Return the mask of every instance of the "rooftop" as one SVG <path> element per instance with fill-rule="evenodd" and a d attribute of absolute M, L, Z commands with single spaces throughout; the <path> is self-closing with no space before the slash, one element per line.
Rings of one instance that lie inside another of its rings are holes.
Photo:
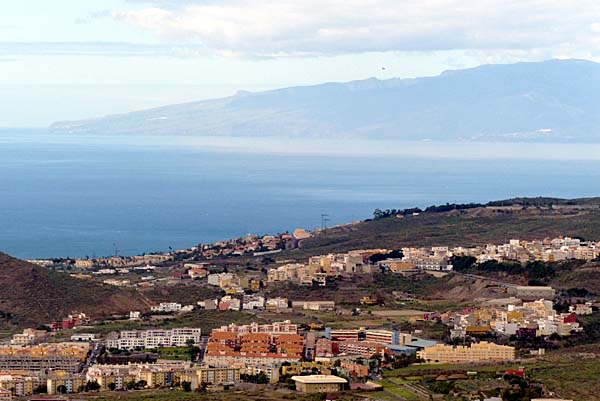
<path fill-rule="evenodd" d="M 337 376 L 329 375 L 312 375 L 308 376 L 293 376 L 291 379 L 297 382 L 309 384 L 323 384 L 321 383 L 330 384 L 346 384 L 347 380 Z"/>

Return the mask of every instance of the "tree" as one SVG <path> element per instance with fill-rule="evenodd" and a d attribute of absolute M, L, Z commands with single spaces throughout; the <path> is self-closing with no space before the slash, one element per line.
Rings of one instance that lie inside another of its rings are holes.
<path fill-rule="evenodd" d="M 68 390 L 66 386 L 64 385 L 59 385 L 56 389 L 56 391 L 60 394 L 67 394 Z"/>
<path fill-rule="evenodd" d="M 257 384 L 268 384 L 269 382 L 269 380 L 265 373 L 262 371 L 258 373 L 257 378 Z"/>
<path fill-rule="evenodd" d="M 183 391 L 187 392 L 191 392 L 191 389 L 192 383 L 188 381 L 183 381 L 181 384 Z"/>
<path fill-rule="evenodd" d="M 143 389 L 147 386 L 147 382 L 144 380 L 140 380 L 135 384 L 135 388 L 138 389 Z"/>
<path fill-rule="evenodd" d="M 136 383 L 135 380 L 130 380 L 132 381 L 127 382 L 126 387 L 127 390 L 132 390 L 136 387 Z"/>
<path fill-rule="evenodd" d="M 96 381 L 88 381 L 86 384 L 86 391 L 99 391 L 101 387 Z"/>
<path fill-rule="evenodd" d="M 451 258 L 451 262 L 454 270 L 459 272 L 464 271 L 466 271 L 470 269 L 476 264 L 477 260 L 475 257 L 471 256 L 454 256 Z"/>
<path fill-rule="evenodd" d="M 115 383 L 112 383 L 108 384 L 108 387 L 110 391 L 115 391 L 116 389 L 116 385 Z"/>
<path fill-rule="evenodd" d="M 47 393 L 47 386 L 43 384 L 41 384 L 37 386 L 33 391 L 34 394 L 38 394 Z"/>

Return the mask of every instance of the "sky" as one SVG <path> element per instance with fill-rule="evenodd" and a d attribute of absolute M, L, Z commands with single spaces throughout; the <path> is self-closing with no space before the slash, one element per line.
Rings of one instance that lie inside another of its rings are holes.
<path fill-rule="evenodd" d="M 552 58 L 576 58 L 600 61 L 600 2 L 594 0 L 201 0 L 6 0 L 0 6 L 0 90 L 3 100 L 0 106 L 0 127 L 24 127 L 45 126 L 55 121 L 90 117 L 169 104 L 231 95 L 238 90 L 258 91 L 281 87 L 371 78 L 411 77 L 436 75 L 445 70 L 473 67 L 481 64 L 544 60 Z"/>

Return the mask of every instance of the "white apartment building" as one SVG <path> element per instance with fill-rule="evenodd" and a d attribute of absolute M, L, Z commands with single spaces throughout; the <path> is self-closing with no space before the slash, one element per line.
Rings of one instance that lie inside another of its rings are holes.
<path fill-rule="evenodd" d="M 153 306 L 151 307 L 151 311 L 156 312 L 178 312 L 182 310 L 182 306 L 180 303 L 168 302 L 166 303 L 161 303 L 157 306 Z"/>
<path fill-rule="evenodd" d="M 251 296 L 244 296 L 243 303 L 243 309 L 245 310 L 264 309 L 265 305 L 265 298 L 262 296 L 258 295 L 255 295 Z"/>
<path fill-rule="evenodd" d="M 201 342 L 201 328 L 177 328 L 170 330 L 161 330 L 161 329 L 141 331 L 134 330 L 128 331 L 121 331 L 118 337 L 107 340 L 107 348 L 132 349 L 138 347 L 150 349 L 155 348 L 170 346 L 182 347 L 187 345 L 188 340 L 193 340 L 196 345 Z"/>

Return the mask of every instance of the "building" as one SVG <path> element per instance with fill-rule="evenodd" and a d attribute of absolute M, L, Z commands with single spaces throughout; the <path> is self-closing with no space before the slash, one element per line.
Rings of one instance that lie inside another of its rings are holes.
<path fill-rule="evenodd" d="M 305 310 L 320 311 L 335 311 L 335 301 L 295 301 L 291 304 L 293 308 L 301 308 Z"/>
<path fill-rule="evenodd" d="M 347 380 L 340 377 L 329 375 L 312 375 L 308 376 L 292 376 L 292 380 L 295 382 L 297 391 L 305 393 L 327 393 L 338 392 L 342 390 L 344 386 L 348 383 Z"/>
<path fill-rule="evenodd" d="M 107 340 L 107 348 L 125 349 L 144 348 L 149 349 L 170 346 L 180 347 L 187 346 L 190 340 L 197 344 L 201 342 L 201 328 L 176 328 L 171 330 L 164 330 L 160 329 L 141 331 L 134 330 L 126 331 L 122 331 L 117 335 Z"/>
<path fill-rule="evenodd" d="M 351 340 L 359 340 L 359 335 L 364 331 L 360 329 L 341 329 L 333 330 L 328 327 L 325 329 L 325 336 L 329 339 L 342 341 Z"/>
<path fill-rule="evenodd" d="M 14 334 L 10 342 L 11 345 L 15 345 L 24 346 L 33 345 L 40 342 L 46 337 L 48 333 L 43 330 L 37 330 L 29 328 L 28 329 L 24 329 L 22 333 Z"/>
<path fill-rule="evenodd" d="M 189 268 L 187 273 L 190 277 L 192 279 L 200 279 L 206 277 L 209 273 L 206 269 L 198 267 L 191 267 L 193 268 Z M 188 264 L 185 265 L 188 266 Z"/>
<path fill-rule="evenodd" d="M 297 334 L 297 327 L 287 322 L 282 322 L 269 325 L 253 325 L 240 326 L 232 325 L 213 330 L 209 338 L 203 362 L 207 366 L 216 368 L 239 367 L 243 373 L 250 374 L 265 373 L 272 381 L 277 379 L 279 366 L 284 362 L 296 362 L 301 360 L 304 350 L 304 338 Z"/>
<path fill-rule="evenodd" d="M 574 313 L 577 315 L 589 315 L 593 313 L 593 309 L 592 308 L 591 303 L 587 302 L 589 303 L 572 305 L 569 308 L 569 312 Z"/>
<path fill-rule="evenodd" d="M 350 340 L 346 340 L 337 343 L 339 353 L 343 354 L 352 355 L 360 355 L 365 358 L 371 358 L 374 354 L 383 355 L 386 351 L 386 346 L 379 343 L 367 341 Z"/>
<path fill-rule="evenodd" d="M 472 363 L 494 361 L 509 361 L 515 359 L 515 348 L 509 346 L 499 345 L 487 342 L 474 343 L 470 347 L 464 346 L 455 346 L 439 344 L 429 347 L 417 352 L 417 357 L 429 363 Z"/>
<path fill-rule="evenodd" d="M 169 302 L 165 303 L 161 303 L 157 306 L 153 306 L 151 307 L 151 311 L 156 312 L 177 312 L 181 311 L 182 307 L 182 304 L 173 302 Z"/>
<path fill-rule="evenodd" d="M 365 340 L 369 341 L 378 342 L 384 344 L 392 344 L 396 345 L 410 343 L 413 337 L 409 334 L 401 333 L 399 331 L 385 330 L 370 330 L 365 330 Z"/>
<path fill-rule="evenodd" d="M 349 361 L 342 361 L 340 367 L 343 369 L 347 370 L 351 377 L 363 378 L 369 376 L 369 366 Z"/>
<path fill-rule="evenodd" d="M 265 298 L 262 296 L 255 294 L 254 295 L 250 295 L 244 296 L 243 301 L 243 309 L 246 310 L 253 310 L 257 309 L 260 310 L 264 309 L 265 305 Z"/>
<path fill-rule="evenodd" d="M 75 334 L 71 336 L 71 341 L 76 342 L 91 342 L 96 340 L 95 334 L 91 333 L 78 333 L 80 334 Z"/>
<path fill-rule="evenodd" d="M 127 383 L 143 380 L 147 383 L 146 388 L 176 387 L 185 382 L 189 382 L 193 391 L 204 383 L 212 385 L 235 384 L 240 381 L 240 369 L 233 367 L 214 368 L 204 367 L 190 367 L 189 363 L 171 362 L 172 363 L 151 364 L 107 365 L 95 365 L 89 368 L 87 374 L 87 380 L 97 382 L 100 386 L 101 391 L 116 390 L 122 390 L 126 388 Z"/>
<path fill-rule="evenodd" d="M 283 298 L 279 297 L 280 298 L 273 298 L 267 299 L 265 306 L 268 311 L 273 311 L 287 309 L 289 304 L 287 298 Z"/>
<path fill-rule="evenodd" d="M 31 371 L 62 370 L 68 372 L 78 372 L 83 364 L 89 351 L 89 344 L 85 343 L 53 343 L 26 347 L 14 346 L 6 346 L 0 347 L 0 370 L 9 371 Z"/>
<path fill-rule="evenodd" d="M 276 322 L 269 324 L 260 325 L 256 323 L 252 323 L 248 325 L 241 325 L 231 324 L 227 326 L 222 326 L 218 329 L 214 329 L 213 332 L 228 332 L 240 335 L 248 333 L 257 333 L 280 334 L 297 334 L 298 330 L 297 325 L 288 320 L 280 322 Z"/>
<path fill-rule="evenodd" d="M 10 390 L 0 389 L 0 401 L 11 401 L 12 399 L 12 393 Z"/>
<path fill-rule="evenodd" d="M 83 375 L 78 375 L 59 373 L 51 374 L 47 379 L 46 383 L 47 389 L 47 393 L 50 395 L 61 393 L 65 393 L 69 394 L 81 392 L 82 389 L 85 388 L 87 381 L 86 377 Z"/>
<path fill-rule="evenodd" d="M 508 290 L 510 295 L 525 301 L 531 301 L 538 300 L 542 299 L 551 300 L 555 297 L 555 291 L 552 287 L 544 286 L 518 286 L 516 287 L 512 287 Z"/>

